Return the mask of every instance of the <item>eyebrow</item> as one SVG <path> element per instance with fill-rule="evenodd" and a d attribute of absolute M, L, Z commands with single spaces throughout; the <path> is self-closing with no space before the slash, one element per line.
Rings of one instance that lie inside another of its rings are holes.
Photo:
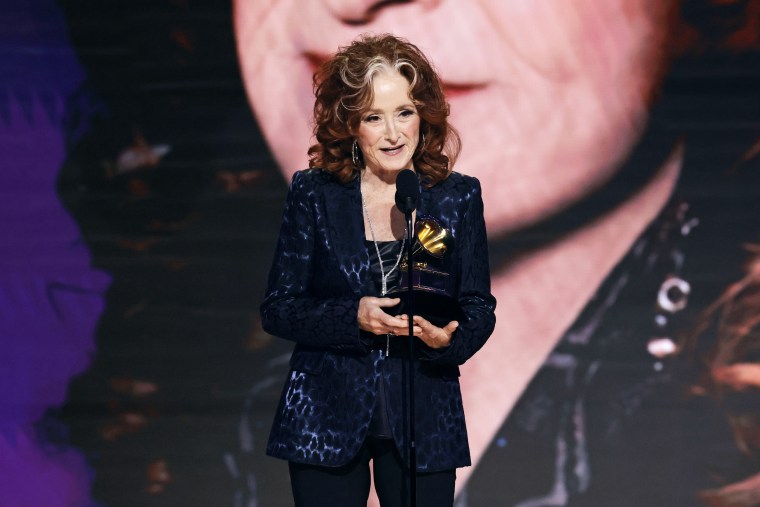
<path fill-rule="evenodd" d="M 395 109 L 395 111 L 398 111 L 404 109 L 416 109 L 416 106 L 412 103 L 411 102 L 400 106 Z M 373 108 L 374 109 L 369 109 L 363 114 L 367 114 L 381 112 L 383 111 L 381 109 Z"/>

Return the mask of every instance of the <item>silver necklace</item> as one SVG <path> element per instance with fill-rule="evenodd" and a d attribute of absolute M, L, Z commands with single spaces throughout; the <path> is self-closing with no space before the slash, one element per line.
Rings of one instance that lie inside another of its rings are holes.
<path fill-rule="evenodd" d="M 364 197 L 362 192 L 361 197 L 363 211 L 367 219 L 372 239 L 376 250 L 381 272 L 381 295 L 385 296 L 387 292 L 387 281 L 390 276 L 398 267 L 403 254 L 406 236 L 406 227 L 405 229 L 404 236 L 402 240 L 401 249 L 394 265 L 387 274 L 385 273 L 382 259 L 374 231 L 373 225 L 366 204 Z"/>

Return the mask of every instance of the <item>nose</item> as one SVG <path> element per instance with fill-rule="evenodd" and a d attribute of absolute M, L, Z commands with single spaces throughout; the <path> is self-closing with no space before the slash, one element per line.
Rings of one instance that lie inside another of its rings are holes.
<path fill-rule="evenodd" d="M 361 24 L 368 23 L 382 11 L 391 8 L 413 3 L 420 4 L 424 7 L 430 8 L 436 6 L 441 0 L 323 0 L 332 14 L 343 22 L 349 24 Z"/>
<path fill-rule="evenodd" d="M 399 130 L 396 124 L 395 119 L 388 119 L 385 123 L 385 137 L 389 142 L 394 143 L 399 140 Z"/>

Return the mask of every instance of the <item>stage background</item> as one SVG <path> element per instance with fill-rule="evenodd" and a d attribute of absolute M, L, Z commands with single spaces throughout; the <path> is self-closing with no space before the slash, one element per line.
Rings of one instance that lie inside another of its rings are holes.
<path fill-rule="evenodd" d="M 238 62 L 230 3 L 198 0 L 100 1 L 10 0 L 0 10 L 0 162 L 4 181 L 0 185 L 0 337 L 0 507 L 161 506 L 290 506 L 287 465 L 264 456 L 265 441 L 287 369 L 291 345 L 261 331 L 258 314 L 288 183 L 270 152 L 248 104 Z M 760 71 L 757 61 L 758 2 L 702 2 L 709 7 L 692 9 L 693 24 L 729 34 L 742 30 L 750 43 L 690 59 L 664 87 L 679 115 L 679 128 L 692 134 L 703 171 L 684 183 L 685 193 L 704 202 L 702 218 L 715 216 L 709 236 L 697 243 L 692 271 L 714 289 L 714 296 L 748 273 L 759 231 L 757 173 Z M 740 413 L 738 425 L 747 429 L 746 449 L 720 448 L 720 452 L 699 457 L 709 461 L 726 454 L 726 462 L 715 462 L 715 488 L 753 477 L 736 502 L 713 505 L 760 506 L 757 374 L 750 368 L 748 377 L 733 384 L 742 395 L 714 405 L 715 419 Z M 459 498 L 458 507 L 519 505 L 500 491 L 521 480 L 519 468 L 500 467 L 493 451 L 484 456 L 484 470 Z M 573 224 L 554 223 L 514 238 L 522 248 L 549 242 Z M 694 453 L 657 437 L 660 455 L 688 471 Z M 757 341 L 750 332 L 733 362 L 758 366 Z M 515 248 L 509 237 L 493 239 L 493 266 L 500 266 Z M 626 378 L 635 357 L 623 354 L 607 365 L 607 376 Z M 718 4 L 730 4 L 732 25 L 712 27 Z M 637 461 L 636 452 L 649 453 L 647 447 L 608 457 L 612 461 Z M 601 473 L 596 487 L 615 491 L 617 478 Z M 694 316 L 717 298 L 697 295 Z M 602 505 L 576 497 L 550 505 Z M 714 171 L 735 176 L 725 185 L 714 183 Z M 595 214 L 607 204 L 598 202 L 579 214 Z M 653 483 L 652 488 L 667 489 L 671 485 L 665 480 Z M 624 326 L 650 326 L 650 322 L 626 322 Z M 550 443 L 551 432 L 534 434 Z M 606 505 L 636 505 L 623 499 Z M 647 425 L 659 419 L 647 411 Z"/>

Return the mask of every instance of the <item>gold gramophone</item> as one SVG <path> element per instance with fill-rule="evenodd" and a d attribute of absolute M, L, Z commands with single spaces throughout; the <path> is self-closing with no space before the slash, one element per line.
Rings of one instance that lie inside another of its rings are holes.
<path fill-rule="evenodd" d="M 431 217 L 422 217 L 415 222 L 416 243 L 414 247 L 413 256 L 423 251 L 436 258 L 441 259 L 449 248 L 450 238 L 448 231 L 439 224 L 436 220 Z"/>
<path fill-rule="evenodd" d="M 450 296 L 452 292 L 446 289 L 449 276 L 443 269 L 443 259 L 451 244 L 451 237 L 447 230 L 435 219 L 431 217 L 419 217 L 415 223 L 414 243 L 412 249 L 412 258 L 414 265 L 412 280 L 413 289 Z M 406 290 L 408 282 L 408 260 L 405 256 L 400 266 L 401 272 L 401 287 Z"/>
<path fill-rule="evenodd" d="M 461 320 L 463 316 L 458 303 L 455 298 L 455 277 L 447 273 L 447 256 L 453 249 L 453 239 L 448 231 L 434 217 L 421 216 L 416 219 L 414 230 L 414 240 L 412 248 L 412 288 L 414 295 L 414 313 L 425 317 L 436 325 L 444 325 L 453 320 Z M 401 307 L 405 308 L 408 294 L 409 264 L 405 256 L 400 265 L 400 279 L 399 287 L 387 295 L 394 297 L 399 297 L 403 300 Z"/>

